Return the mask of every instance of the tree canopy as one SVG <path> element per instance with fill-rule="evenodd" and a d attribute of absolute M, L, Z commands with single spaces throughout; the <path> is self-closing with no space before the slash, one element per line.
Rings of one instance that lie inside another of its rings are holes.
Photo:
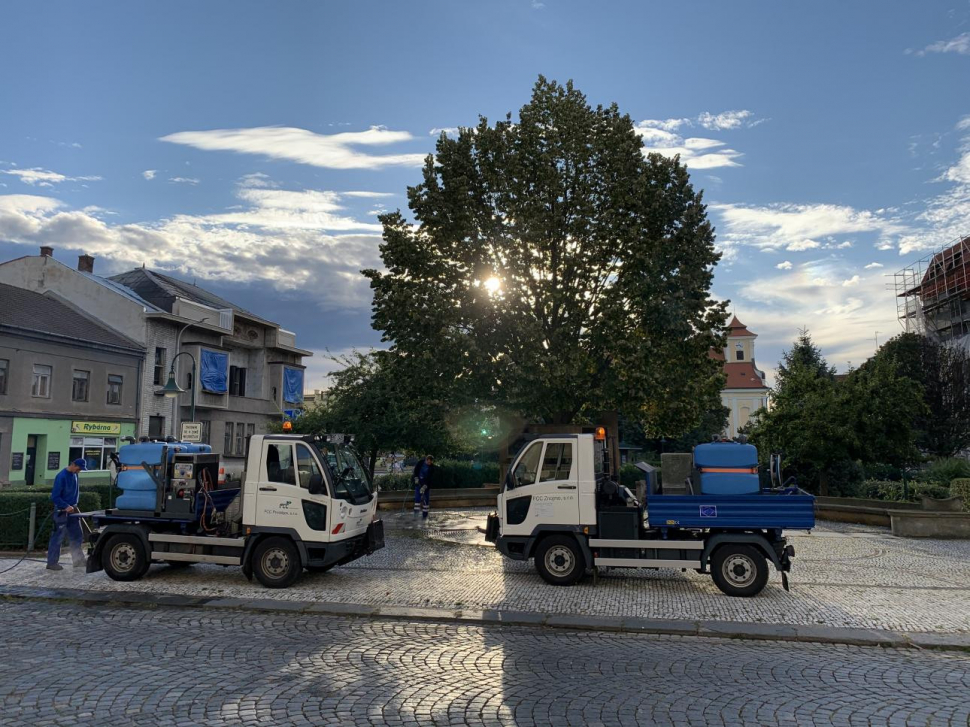
<path fill-rule="evenodd" d="M 721 347 L 726 304 L 714 301 L 709 292 L 718 255 L 700 192 L 695 191 L 680 160 L 645 154 L 631 119 L 614 105 L 592 107 L 570 82 L 564 86 L 540 77 L 516 122 L 510 115 L 492 126 L 485 118 L 453 137 L 442 134 L 424 166 L 422 182 L 407 191 L 415 225 L 398 212 L 383 215 L 382 271 L 366 270 L 374 293 L 373 323 L 412 372 L 432 390 L 446 391 L 452 404 L 490 403 L 527 417 L 552 423 L 569 423 L 587 412 L 617 410 L 656 434 L 675 435 L 691 430 L 717 403 L 722 382 L 720 364 L 709 357 L 709 350 Z"/>
<path fill-rule="evenodd" d="M 803 486 L 811 487 L 817 481 L 821 495 L 829 494 L 829 483 L 842 481 L 859 464 L 877 463 L 904 466 L 916 463 L 920 455 L 916 442 L 916 421 L 926 414 L 921 385 L 905 374 L 894 357 L 877 354 L 864 366 L 839 379 L 811 340 L 807 331 L 803 331 L 790 349 L 784 353 L 771 397 L 771 409 L 759 410 L 746 431 L 764 461 L 772 452 L 783 452 L 790 470 L 798 475 Z"/>

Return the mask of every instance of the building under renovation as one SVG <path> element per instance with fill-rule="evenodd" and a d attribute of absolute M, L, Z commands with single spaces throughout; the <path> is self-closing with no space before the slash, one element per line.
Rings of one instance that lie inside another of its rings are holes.
<path fill-rule="evenodd" d="M 897 272 L 894 277 L 898 316 L 906 331 L 921 334 L 943 342 L 956 342 L 970 347 L 970 236 L 934 253 L 927 255 L 912 265 Z"/>

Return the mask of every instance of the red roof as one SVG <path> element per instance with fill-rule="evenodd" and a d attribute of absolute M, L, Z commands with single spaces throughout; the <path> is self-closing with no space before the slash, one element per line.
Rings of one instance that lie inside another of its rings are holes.
<path fill-rule="evenodd" d="M 725 388 L 730 389 L 766 389 L 767 385 L 762 377 L 751 361 L 725 362 L 723 369 L 727 379 L 725 384 Z"/>
<path fill-rule="evenodd" d="M 736 315 L 734 315 L 731 321 L 728 325 L 728 335 L 733 336 L 757 336 L 753 332 L 749 331 L 744 324 L 740 322 Z"/>

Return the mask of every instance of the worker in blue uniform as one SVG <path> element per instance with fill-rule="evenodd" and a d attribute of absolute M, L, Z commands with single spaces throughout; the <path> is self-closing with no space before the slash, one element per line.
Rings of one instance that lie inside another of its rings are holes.
<path fill-rule="evenodd" d="M 414 512 L 416 516 L 420 510 L 423 520 L 427 518 L 429 513 L 430 495 L 430 490 L 435 470 L 434 459 L 431 455 L 427 455 L 424 459 L 419 461 L 415 466 L 413 473 L 413 482 L 415 489 Z"/>
<path fill-rule="evenodd" d="M 48 547 L 47 569 L 55 571 L 64 569 L 59 563 L 61 546 L 65 535 L 69 538 L 74 568 L 84 566 L 86 562 L 82 547 L 82 534 L 79 519 L 69 517 L 71 513 L 76 512 L 79 498 L 79 488 L 78 473 L 87 469 L 85 460 L 79 458 L 70 463 L 56 475 L 51 494 L 54 510 L 52 517 L 52 532 Z"/>

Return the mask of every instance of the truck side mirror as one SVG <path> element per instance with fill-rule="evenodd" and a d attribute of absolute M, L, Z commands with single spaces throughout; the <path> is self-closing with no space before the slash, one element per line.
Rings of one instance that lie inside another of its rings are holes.
<path fill-rule="evenodd" d="M 317 495 L 324 494 L 324 483 L 322 475 L 318 473 L 314 473 L 310 477 L 308 485 L 308 490 L 310 494 Z"/>

